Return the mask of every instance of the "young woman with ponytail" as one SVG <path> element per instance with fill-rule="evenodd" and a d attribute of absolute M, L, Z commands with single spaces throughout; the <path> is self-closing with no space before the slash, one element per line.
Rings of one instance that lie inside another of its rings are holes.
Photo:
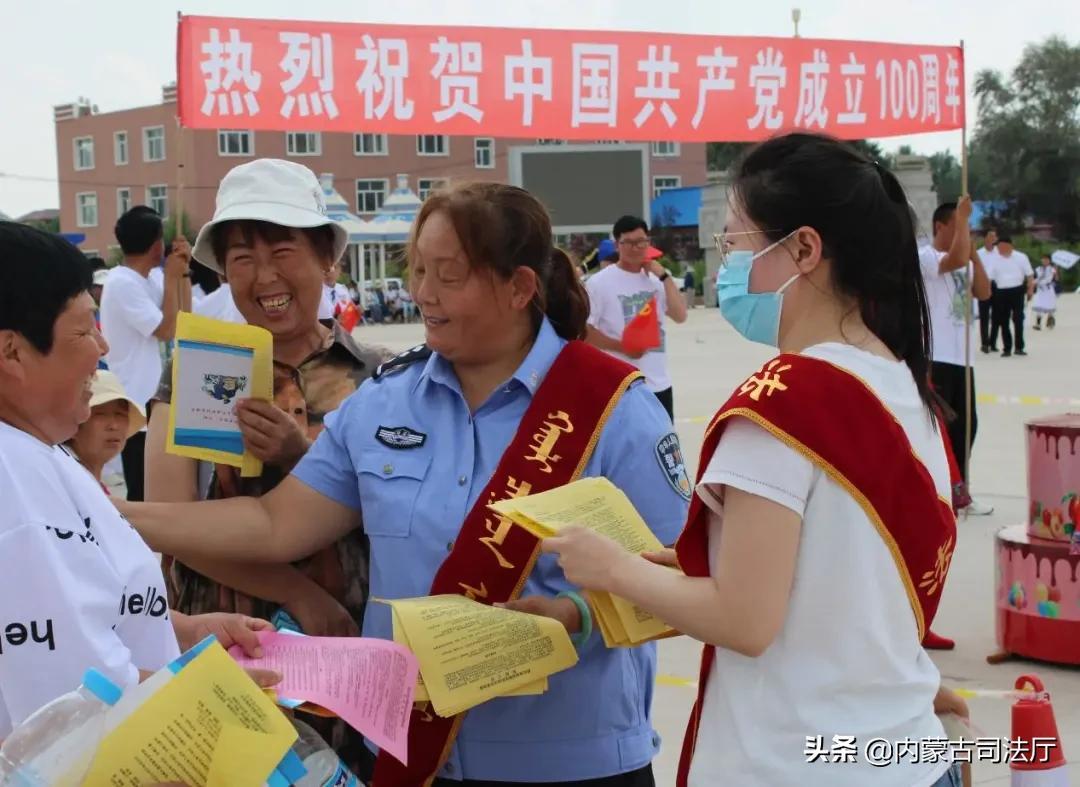
<path fill-rule="evenodd" d="M 721 313 L 744 338 L 776 347 L 779 353 L 735 390 L 707 430 L 689 522 L 676 547 L 680 574 L 654 563 L 674 560 L 675 555 L 634 556 L 590 531 L 576 528 L 544 543 L 574 584 L 623 596 L 705 644 L 699 694 L 685 742 L 678 785 L 905 787 L 960 784 L 946 757 L 932 762 L 901 742 L 945 737 L 934 708 L 947 709 L 950 699 L 921 643 L 937 608 L 955 541 L 948 463 L 930 385 L 930 329 L 911 212 L 902 188 L 892 174 L 839 140 L 807 134 L 788 134 L 752 148 L 736 169 L 726 229 L 720 240 L 726 263 L 717 280 Z"/>
<path fill-rule="evenodd" d="M 660 746 L 649 714 L 656 665 L 655 648 L 606 649 L 584 603 L 552 559 L 535 561 L 537 541 L 524 530 L 501 522 L 485 508 L 492 500 L 552 488 L 583 476 L 605 476 L 625 491 L 662 543 L 672 544 L 685 521 L 690 487 L 670 421 L 635 369 L 583 343 L 589 303 L 567 256 L 553 247 L 550 217 L 537 199 L 522 189 L 500 183 L 465 184 L 430 197 L 418 213 L 408 251 L 411 293 L 423 316 L 427 343 L 388 362 L 325 420 L 325 429 L 288 478 L 259 499 L 126 507 L 128 518 L 154 548 L 187 560 L 282 562 L 303 558 L 360 527 L 370 540 L 370 595 L 380 600 L 469 591 L 480 600 L 555 618 L 565 625 L 580 653 L 576 667 L 553 676 L 543 695 L 496 699 L 471 710 L 461 721 L 413 711 L 407 767 L 381 754 L 367 782 L 377 787 L 411 787 L 432 783 L 481 787 L 541 783 L 617 787 L 652 787 L 651 761 Z M 364 636 L 392 638 L 390 609 L 378 602 L 365 608 Z"/>

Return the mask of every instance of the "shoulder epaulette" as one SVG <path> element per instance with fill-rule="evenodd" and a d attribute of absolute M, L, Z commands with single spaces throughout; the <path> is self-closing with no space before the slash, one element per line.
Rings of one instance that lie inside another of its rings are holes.
<path fill-rule="evenodd" d="M 425 345 L 419 345 L 392 358 L 379 365 L 371 378 L 377 380 L 385 375 L 397 372 L 416 362 L 425 361 L 431 356 L 432 350 Z"/>

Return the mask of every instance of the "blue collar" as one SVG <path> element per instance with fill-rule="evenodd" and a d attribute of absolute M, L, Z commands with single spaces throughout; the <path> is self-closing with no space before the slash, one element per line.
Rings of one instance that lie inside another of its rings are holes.
<path fill-rule="evenodd" d="M 542 322 L 533 345 L 526 357 L 508 381 L 501 387 L 509 389 L 514 381 L 529 392 L 530 396 L 534 395 L 557 357 L 567 342 L 558 336 L 546 316 Z M 437 353 L 433 353 L 426 363 L 414 386 L 414 390 L 425 381 L 440 384 L 461 395 L 460 384 L 450 362 Z"/>

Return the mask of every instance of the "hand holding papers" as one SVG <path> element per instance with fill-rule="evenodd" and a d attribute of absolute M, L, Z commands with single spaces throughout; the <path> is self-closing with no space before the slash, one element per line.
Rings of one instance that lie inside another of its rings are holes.
<path fill-rule="evenodd" d="M 177 318 L 176 342 L 172 364 L 172 399 L 166 448 L 169 453 L 239 467 L 243 477 L 258 476 L 263 464 L 245 449 L 234 407 L 238 399 L 251 398 L 269 401 L 273 399 L 272 335 L 258 326 L 233 324 L 181 312 Z"/>
<path fill-rule="evenodd" d="M 408 650 L 395 643 L 370 638 L 331 638 L 288 635 L 277 632 L 259 632 L 263 658 L 247 659 L 237 647 L 230 652 L 240 665 L 274 670 L 284 677 L 276 688 L 282 696 L 315 703 L 333 712 L 374 743 L 404 763 L 406 759 L 408 724 L 417 677 L 417 660 Z"/>
<path fill-rule="evenodd" d="M 541 538 L 555 536 L 565 527 L 578 525 L 610 538 L 632 554 L 661 551 L 663 546 L 642 519 L 624 493 L 605 478 L 588 478 L 536 495 L 509 499 L 492 504 L 490 508 Z M 610 647 L 628 647 L 677 633 L 656 617 L 619 597 L 601 591 L 587 590 L 586 594 L 594 611 L 606 645 Z"/>
<path fill-rule="evenodd" d="M 563 625 L 552 619 L 485 605 L 463 596 L 443 595 L 384 602 L 392 606 L 395 641 L 408 646 L 417 656 L 423 681 L 421 696 L 426 695 L 438 716 L 451 717 L 496 697 L 542 693 L 546 688 L 548 676 L 572 666 L 577 662 L 577 654 Z"/>

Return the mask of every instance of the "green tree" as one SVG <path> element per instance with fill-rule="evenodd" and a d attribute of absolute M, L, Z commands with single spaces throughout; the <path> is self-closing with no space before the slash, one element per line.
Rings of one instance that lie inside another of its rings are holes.
<path fill-rule="evenodd" d="M 34 220 L 26 222 L 27 225 L 43 231 L 55 234 L 60 233 L 60 218 L 55 218 Z"/>
<path fill-rule="evenodd" d="M 169 249 L 173 241 L 177 235 L 177 217 L 175 213 L 167 217 L 163 223 L 163 235 L 166 248 Z M 185 210 L 179 220 L 180 233 L 193 245 L 197 233 L 192 232 L 189 216 Z"/>
<path fill-rule="evenodd" d="M 1057 35 L 1043 42 L 1026 46 L 1020 62 L 1008 76 L 993 70 L 979 71 L 975 80 L 978 125 L 972 140 L 970 159 L 973 187 L 977 181 L 979 191 L 971 190 L 978 198 L 1009 200 L 1006 221 L 1018 227 L 1027 214 L 1052 222 L 1056 236 L 1070 240 L 1080 237 L 1080 45 L 1073 45 Z"/>
<path fill-rule="evenodd" d="M 950 151 L 941 151 L 928 156 L 928 160 L 932 175 L 934 188 L 939 202 L 957 201 L 961 193 L 961 185 L 962 176 L 960 163 Z"/>

